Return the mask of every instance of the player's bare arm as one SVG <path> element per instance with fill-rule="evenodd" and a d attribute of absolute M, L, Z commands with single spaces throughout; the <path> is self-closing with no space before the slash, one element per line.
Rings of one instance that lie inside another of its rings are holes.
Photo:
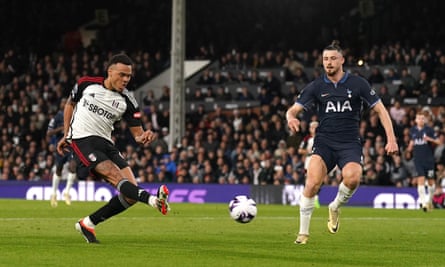
<path fill-rule="evenodd" d="M 58 143 L 57 146 L 57 152 L 63 156 L 64 152 L 69 145 L 67 142 L 66 138 L 69 130 L 69 127 L 71 120 L 74 108 L 76 104 L 75 102 L 71 101 L 71 96 L 70 96 L 67 101 L 65 105 L 64 112 L 64 127 L 63 129 L 64 135 Z"/>
<path fill-rule="evenodd" d="M 136 142 L 143 145 L 148 144 L 154 141 L 156 137 L 156 135 L 150 130 L 146 130 L 145 132 L 141 126 L 136 126 L 134 127 L 130 127 L 130 131 L 132 134 Z"/>
<path fill-rule="evenodd" d="M 295 104 L 291 106 L 286 113 L 286 118 L 290 132 L 299 132 L 299 129 L 300 121 L 301 120 L 297 119 L 297 115 L 303 110 L 303 106 L 302 106 L 298 104 Z"/>
<path fill-rule="evenodd" d="M 380 101 L 374 106 L 373 110 L 376 111 L 379 117 L 381 123 L 385 130 L 387 139 L 387 143 L 385 147 L 385 149 L 388 155 L 392 155 L 396 154 L 400 151 L 399 150 L 392 123 L 389 114 L 381 101 Z"/>
<path fill-rule="evenodd" d="M 424 138 L 425 141 L 430 142 L 436 145 L 441 145 L 442 143 L 440 139 L 438 138 L 432 138 L 429 136 L 425 135 Z"/>

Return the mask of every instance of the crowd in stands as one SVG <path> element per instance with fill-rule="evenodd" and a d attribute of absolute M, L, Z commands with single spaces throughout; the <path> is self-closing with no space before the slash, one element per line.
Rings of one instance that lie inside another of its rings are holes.
<path fill-rule="evenodd" d="M 186 133 L 170 151 L 168 144 L 169 110 L 158 109 L 157 103 L 169 100 L 169 88 L 165 85 L 160 96 L 148 91 L 142 102 L 144 127 L 155 131 L 159 138 L 150 146 L 140 147 L 135 144 L 124 122 L 116 125 L 114 139 L 141 182 L 238 183 L 261 184 L 304 184 L 304 156 L 298 153 L 298 147 L 307 132 L 309 121 L 318 119 L 311 112 L 304 114 L 301 133 L 289 134 L 283 114 L 305 84 L 322 74 L 320 50 L 302 51 L 284 48 L 297 44 L 318 47 L 328 39 L 348 36 L 336 36 L 324 28 L 322 18 L 333 25 L 326 15 L 349 11 L 355 5 L 336 3 L 321 6 L 317 22 L 304 14 L 296 15 L 298 2 L 289 2 L 283 7 L 273 1 L 258 3 L 262 7 L 251 13 L 252 3 L 242 1 L 238 3 L 212 2 L 215 14 L 204 2 L 188 6 L 188 12 L 199 11 L 186 20 L 195 27 L 189 27 L 187 34 L 196 37 L 187 39 L 187 57 L 218 60 L 218 68 L 204 71 L 187 96 L 187 101 L 258 101 L 260 106 L 243 109 L 223 110 L 219 107 L 208 111 L 200 104 L 193 113 L 186 114 Z M 50 8 L 39 3 L 9 1 L 5 7 L 6 13 L 0 19 L 7 27 L 0 34 L 3 41 L 0 48 L 0 180 L 27 181 L 50 181 L 53 171 L 55 147 L 54 139 L 46 135 L 48 122 L 58 110 L 61 99 L 67 97 L 77 78 L 86 75 L 104 75 L 104 65 L 111 54 L 125 48 L 135 62 L 135 74 L 128 89 L 136 89 L 168 66 L 169 61 L 166 50 L 169 46 L 171 2 L 122 1 L 108 7 L 109 23 L 105 26 L 99 26 L 98 38 L 83 50 L 80 43 L 67 43 L 68 33 L 94 17 L 92 13 L 103 8 L 102 1 L 52 2 Z M 382 185 L 412 186 L 412 156 L 404 150 L 409 138 L 407 133 L 417 111 L 425 112 L 428 122 L 445 143 L 445 109 L 443 100 L 445 88 L 445 57 L 443 49 L 430 46 L 416 47 L 396 42 L 371 46 L 373 40 L 360 38 L 368 45 L 362 46 L 351 43 L 354 50 L 345 46 L 346 68 L 350 68 L 352 73 L 363 76 L 375 87 L 394 120 L 401 151 L 400 155 L 389 158 L 382 152 L 382 128 L 372 113 L 365 113 L 361 125 L 363 141 L 364 167 L 363 184 Z M 438 24 L 439 0 L 427 7 L 424 3 L 416 3 L 416 9 L 404 2 L 394 3 L 401 13 L 418 19 L 401 19 L 382 1 L 376 8 L 383 23 L 384 33 L 401 40 L 414 36 L 413 40 L 430 40 L 431 45 L 440 44 L 445 32 L 430 26 Z M 445 180 L 444 144 L 435 148 L 438 178 Z M 323 28 L 325 33 L 316 38 L 303 34 L 295 34 L 305 26 L 305 19 L 314 29 Z M 404 99 L 411 98 L 429 98 L 431 106 L 406 105 Z M 357 37 L 360 33 L 350 27 L 359 23 L 345 23 L 337 32 Z M 335 170 L 326 180 L 325 184 L 336 184 L 341 178 Z M 244 23 L 224 19 L 232 11 L 235 17 L 243 17 Z M 271 8 L 277 8 L 284 19 L 278 20 L 272 18 Z M 229 84 L 240 84 L 240 90 L 235 92 L 225 90 Z M 412 66 L 419 68 L 419 73 L 412 72 Z M 279 69 L 281 74 L 264 70 Z M 249 85 L 261 88 L 252 92 Z M 239 15 L 247 9 L 249 16 Z M 378 35 L 385 40 L 391 40 L 387 36 Z M 229 31 L 227 35 L 214 34 Z M 66 43 L 58 43 L 63 37 Z M 152 24 L 147 17 L 157 22 Z"/>
<path fill-rule="evenodd" d="M 165 86 L 162 95 L 151 94 L 144 99 L 142 120 L 145 128 L 154 130 L 159 135 L 155 142 L 142 148 L 135 144 L 124 122 L 117 124 L 114 134 L 115 142 L 130 164 L 140 182 L 247 184 L 304 184 L 304 156 L 298 153 L 298 147 L 308 131 L 309 122 L 318 118 L 311 112 L 305 113 L 302 119 L 301 131 L 297 134 L 288 134 L 284 113 L 305 84 L 319 75 L 320 59 L 319 51 L 297 53 L 290 50 L 286 52 L 242 53 L 227 53 L 220 58 L 218 70 L 205 70 L 195 86 L 201 91 L 205 87 L 207 96 L 192 95 L 189 101 L 194 101 L 204 97 L 212 97 L 215 102 L 221 98 L 212 94 L 211 87 L 222 88 L 228 83 L 255 83 L 261 87 L 261 93 L 255 96 L 243 91 L 235 96 L 225 94 L 226 100 L 239 101 L 252 98 L 260 101 L 260 106 L 243 109 L 224 110 L 220 108 L 205 110 L 201 105 L 193 112 L 186 115 L 185 135 L 169 150 L 168 142 L 169 110 L 157 110 L 155 102 L 169 100 L 169 87 Z M 55 143 L 46 133 L 48 121 L 58 110 L 60 100 L 68 95 L 76 80 L 83 75 L 102 75 L 105 63 L 112 51 L 99 52 L 88 48 L 78 53 L 56 53 L 40 56 L 32 54 L 17 54 L 12 48 L 4 51 L 0 58 L 0 148 L 0 180 L 35 181 L 50 181 L 54 164 Z M 402 97 L 444 92 L 445 58 L 440 49 L 405 49 L 397 43 L 374 49 L 358 58 L 350 58 L 346 48 L 345 53 L 349 63 L 356 65 L 359 58 L 373 70 L 371 76 L 366 77 L 370 83 L 383 86 L 395 80 L 400 81 L 399 92 L 386 100 L 385 90 L 378 89 L 393 119 L 401 151 L 400 155 L 389 157 L 384 154 L 384 135 L 375 113 L 365 112 L 360 128 L 363 141 L 364 169 L 362 184 L 374 185 L 414 186 L 412 178 L 413 166 L 412 155 L 405 150 L 409 140 L 408 129 L 412 126 L 416 112 L 424 112 L 430 126 L 434 128 L 444 144 L 436 147 L 437 177 L 445 182 L 445 104 L 423 107 L 402 105 Z M 135 88 L 161 71 L 153 66 L 164 66 L 168 64 L 147 51 L 138 50 L 128 53 L 135 61 L 135 76 L 133 80 Z M 281 68 L 286 75 L 277 78 L 271 71 L 260 77 L 255 76 L 263 69 Z M 341 178 L 339 171 L 334 171 L 323 183 L 331 185 L 338 184 Z M 411 66 L 420 66 L 419 77 L 406 78 L 409 73 L 404 73 Z M 396 66 L 393 73 L 379 73 L 378 66 Z M 314 73 L 304 73 L 307 68 L 312 68 Z M 398 62 L 399 57 L 405 61 Z"/>

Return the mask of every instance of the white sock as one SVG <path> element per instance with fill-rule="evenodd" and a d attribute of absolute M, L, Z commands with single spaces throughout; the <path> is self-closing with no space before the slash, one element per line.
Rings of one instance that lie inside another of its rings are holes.
<path fill-rule="evenodd" d="M 148 204 L 154 208 L 157 208 L 157 204 L 156 203 L 157 197 L 156 197 L 152 195 L 150 195 L 148 202 Z"/>
<path fill-rule="evenodd" d="M 425 185 L 423 184 L 418 184 L 417 187 L 417 189 L 419 197 L 419 202 L 423 205 L 425 205 L 426 202 L 425 201 L 426 196 L 425 189 Z"/>
<path fill-rule="evenodd" d="M 435 184 L 431 185 L 428 185 L 428 202 L 426 203 L 432 203 L 433 197 L 435 190 Z"/>
<path fill-rule="evenodd" d="M 93 224 L 88 215 L 87 218 L 86 216 L 83 220 L 83 222 L 87 227 L 94 228 L 95 228 L 95 224 Z"/>
<path fill-rule="evenodd" d="M 53 195 L 57 195 L 58 188 L 61 178 L 61 176 L 60 176 L 55 173 L 54 172 L 52 179 L 52 189 Z"/>
<path fill-rule="evenodd" d="M 311 216 L 313 212 L 315 204 L 315 197 L 309 198 L 308 198 L 303 195 L 301 195 L 300 204 L 300 227 L 299 234 L 302 234 L 309 235 L 309 231 L 310 225 Z"/>
<path fill-rule="evenodd" d="M 353 189 L 353 190 L 344 185 L 342 181 L 340 184 L 338 188 L 338 192 L 335 199 L 330 203 L 329 208 L 336 210 L 342 206 L 344 204 L 346 204 L 353 195 L 357 189 L 358 188 Z"/>
<path fill-rule="evenodd" d="M 69 194 L 70 190 L 71 189 L 74 182 L 76 178 L 76 173 L 73 173 L 69 172 L 67 176 L 67 181 L 65 189 L 65 193 Z"/>

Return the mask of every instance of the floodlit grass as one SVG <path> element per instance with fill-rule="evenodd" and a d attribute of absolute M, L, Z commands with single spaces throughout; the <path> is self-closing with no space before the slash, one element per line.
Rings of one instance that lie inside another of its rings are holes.
<path fill-rule="evenodd" d="M 139 204 L 98 226 L 96 231 L 101 244 L 87 244 L 73 226 L 77 220 L 100 207 L 104 203 L 92 202 L 73 202 L 72 207 L 59 202 L 59 208 L 51 208 L 48 201 L 3 200 L 0 203 L 0 266 L 445 266 L 445 251 L 443 247 L 445 239 L 445 211 L 441 210 L 425 213 L 419 210 L 390 210 L 342 207 L 340 232 L 335 235 L 328 233 L 326 226 L 328 208 L 322 207 L 313 213 L 310 242 L 305 245 L 293 245 L 298 228 L 298 207 L 274 205 L 258 205 L 258 216 L 250 224 L 239 224 L 230 219 L 226 204 L 172 204 L 172 212 L 166 217 L 147 206 Z"/>

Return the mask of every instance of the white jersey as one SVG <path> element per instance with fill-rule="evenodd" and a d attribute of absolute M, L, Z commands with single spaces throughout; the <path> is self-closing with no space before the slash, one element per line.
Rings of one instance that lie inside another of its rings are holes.
<path fill-rule="evenodd" d="M 141 115 L 136 101 L 127 89 L 122 92 L 113 91 L 105 88 L 103 85 L 104 77 L 82 77 L 74 87 L 71 93 L 72 101 L 77 103 L 74 109 L 68 134 L 68 139 L 77 139 L 92 136 L 99 136 L 113 142 L 111 136 L 115 123 L 123 118 L 127 122 L 130 127 L 141 125 L 140 117 Z"/>

